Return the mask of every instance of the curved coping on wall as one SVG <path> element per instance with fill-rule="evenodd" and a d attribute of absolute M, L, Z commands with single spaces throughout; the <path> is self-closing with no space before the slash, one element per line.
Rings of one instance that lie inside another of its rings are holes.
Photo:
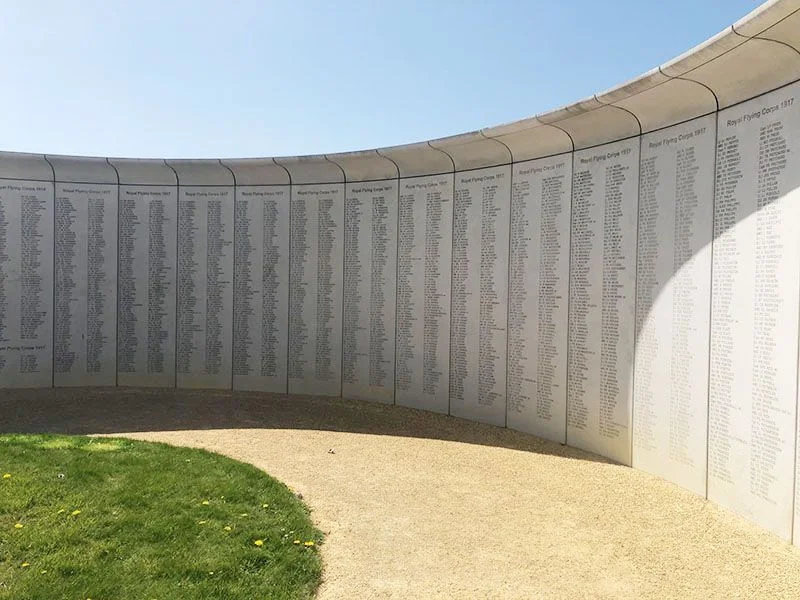
<path fill-rule="evenodd" d="M 273 186 L 288 185 L 292 183 L 290 172 L 283 166 L 278 164 L 271 158 L 260 159 L 256 158 L 248 159 L 232 159 L 220 160 L 221 164 L 230 170 L 238 186 Z"/>
<path fill-rule="evenodd" d="M 147 160 L 137 159 L 109 159 L 109 164 L 117 171 L 120 185 L 154 185 L 174 186 L 178 184 L 178 179 L 176 171 L 167 165 L 165 161 L 152 159 Z"/>
<path fill-rule="evenodd" d="M 8 180 L 21 180 L 47 182 L 52 183 L 55 179 L 55 174 L 52 166 L 43 155 L 20 153 L 0 152 L 0 178 Z"/>
<path fill-rule="evenodd" d="M 178 179 L 178 185 L 183 186 L 198 186 L 202 187 L 211 186 L 233 186 L 236 182 L 232 171 L 226 167 L 218 160 L 167 160 L 166 164 L 174 170 Z"/>
<path fill-rule="evenodd" d="M 394 179 L 399 176 L 399 168 L 392 160 L 381 155 L 378 150 L 366 153 L 358 152 L 336 154 L 327 158 L 341 168 L 347 182 L 352 183 Z"/>
<path fill-rule="evenodd" d="M 55 183 L 103 184 L 118 184 L 119 180 L 116 171 L 106 158 L 90 158 L 59 156 L 52 156 L 48 155 L 44 158 L 52 165 Z"/>

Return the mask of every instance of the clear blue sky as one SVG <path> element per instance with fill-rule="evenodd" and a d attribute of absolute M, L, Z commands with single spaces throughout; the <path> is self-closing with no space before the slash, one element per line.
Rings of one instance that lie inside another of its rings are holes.
<path fill-rule="evenodd" d="M 523 118 L 588 96 L 649 70 L 722 30 L 760 4 L 751 0 L 573 0 L 568 2 L 528 0 L 294 0 L 175 1 L 171 0 L 0 0 L 2 19 L 0 23 L 0 148 L 8 150 L 108 156 L 195 157 L 275 156 L 363 149 L 440 137 Z"/>

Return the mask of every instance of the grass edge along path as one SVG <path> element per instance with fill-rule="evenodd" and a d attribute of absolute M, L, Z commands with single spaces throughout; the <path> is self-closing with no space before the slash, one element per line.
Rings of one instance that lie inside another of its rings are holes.
<path fill-rule="evenodd" d="M 317 551 L 323 536 L 310 522 L 308 510 L 286 486 L 253 466 L 207 451 L 118 438 L 93 438 L 80 436 L 0 434 L 0 600 L 20 599 L 33 600 L 95 600 L 294 599 L 313 599 L 321 578 L 321 561 Z"/>

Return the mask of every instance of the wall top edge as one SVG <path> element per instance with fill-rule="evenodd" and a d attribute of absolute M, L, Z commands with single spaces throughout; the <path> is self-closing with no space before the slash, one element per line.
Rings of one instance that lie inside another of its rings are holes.
<path fill-rule="evenodd" d="M 104 158 L 93 158 L 62 156 L 45 156 L 46 161 L 52 165 L 56 182 L 79 183 L 117 184 L 119 182 L 116 169 Z"/>
<path fill-rule="evenodd" d="M 42 181 L 53 181 L 54 177 L 54 173 L 52 168 L 43 155 L 23 153 L 0 152 L 0 178 Z"/>
<path fill-rule="evenodd" d="M 676 79 L 692 80 L 695 70 L 702 69 L 702 80 L 697 85 L 706 87 L 708 95 L 718 95 L 715 85 L 730 78 L 730 66 L 718 59 L 778 24 L 785 29 L 788 18 L 800 10 L 800 0 L 768 0 L 748 14 L 712 37 L 658 67 L 593 96 L 526 118 L 478 130 L 432 140 L 396 146 L 331 154 L 266 158 L 197 159 L 152 159 L 57 156 L 7 152 L 0 153 L 0 177 L 24 177 L 50 179 L 43 166 L 49 160 L 53 165 L 56 180 L 79 181 L 78 177 L 90 177 L 89 181 L 117 183 L 115 168 L 119 171 L 119 183 L 174 184 L 176 171 L 180 185 L 248 185 L 266 185 L 345 182 L 419 176 L 485 167 L 561 153 L 579 147 L 609 142 L 630 135 L 633 122 L 646 123 L 648 131 L 674 124 L 674 114 L 686 119 L 702 116 L 708 109 L 707 99 L 680 95 L 664 84 Z M 766 68 L 787 70 L 786 79 L 794 76 L 792 64 L 767 65 L 768 61 L 751 61 L 755 73 L 736 73 L 736 79 L 749 98 L 769 91 L 784 80 L 762 73 Z M 663 110 L 666 102 L 679 105 Z M 617 113 L 607 107 L 617 107 Z"/>
<path fill-rule="evenodd" d="M 397 164 L 387 157 L 381 154 L 376 150 L 364 152 L 340 153 L 329 157 L 331 161 L 340 166 L 343 170 L 348 182 L 393 179 L 399 177 L 400 173 Z"/>
<path fill-rule="evenodd" d="M 123 185 L 161 185 L 174 186 L 178 184 L 177 176 L 174 170 L 168 166 L 164 160 L 146 159 L 123 159 L 116 158 L 107 160 L 117 171 L 119 178 L 119 183 Z"/>
<path fill-rule="evenodd" d="M 269 185 L 287 185 L 291 183 L 291 178 L 288 170 L 275 162 L 272 158 L 244 158 L 240 159 L 225 159 L 219 160 L 223 165 L 232 171 L 237 185 L 246 186 Z"/>
<path fill-rule="evenodd" d="M 288 171 L 292 184 L 337 183 L 345 183 L 345 174 L 341 166 L 334 162 L 324 155 L 309 155 L 306 156 L 282 157 L 274 159 L 277 164 L 283 167 Z"/>
<path fill-rule="evenodd" d="M 232 186 L 235 182 L 232 172 L 227 168 L 218 160 L 196 160 L 192 159 L 178 160 L 172 159 L 165 161 L 168 166 L 176 171 L 179 186 Z"/>
<path fill-rule="evenodd" d="M 768 0 L 732 25 L 732 29 L 740 35 L 751 37 L 756 36 L 771 27 L 800 9 L 800 0 Z"/>

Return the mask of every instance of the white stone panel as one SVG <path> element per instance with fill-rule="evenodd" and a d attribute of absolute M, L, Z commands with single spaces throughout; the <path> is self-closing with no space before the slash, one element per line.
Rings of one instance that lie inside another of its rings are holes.
<path fill-rule="evenodd" d="M 290 187 L 286 186 L 236 186 L 234 277 L 233 369 L 235 389 L 254 390 L 285 393 L 288 385 L 287 374 L 289 303 L 289 231 Z"/>
<path fill-rule="evenodd" d="M 567 360 L 571 186 L 572 182 L 572 154 L 562 155 L 515 164 L 511 197 L 508 368 L 508 427 L 524 431 L 561 443 L 566 441 Z"/>
<path fill-rule="evenodd" d="M 50 182 L 0 179 L 0 387 L 50 387 L 53 382 L 53 303 L 54 185 Z"/>
<path fill-rule="evenodd" d="M 511 183 L 511 165 L 456 173 L 454 198 L 451 315 L 450 415 L 497 425 L 505 425 L 506 415 L 507 297 L 509 221 Z"/>
<path fill-rule="evenodd" d="M 341 395 L 343 242 L 344 234 L 344 184 L 308 184 L 292 186 L 290 217 L 289 355 L 288 364 L 289 393 L 337 396 Z"/>
<path fill-rule="evenodd" d="M 397 259 L 398 183 L 396 179 L 372 182 L 347 184 L 344 217 L 344 259 L 342 373 L 342 395 L 346 397 L 390 403 L 394 403 L 395 371 L 395 322 L 397 279 Z"/>
<path fill-rule="evenodd" d="M 716 132 L 716 115 L 711 115 L 643 136 L 641 150 L 637 274 L 637 337 L 634 375 L 633 466 L 661 476 L 701 495 L 706 495 L 706 462 L 708 395 L 709 319 L 711 288 L 711 242 L 713 225 L 714 151 Z"/>
<path fill-rule="evenodd" d="M 230 389 L 232 385 L 233 262 L 234 206 L 234 186 L 180 186 L 178 208 L 177 387 Z"/>
<path fill-rule="evenodd" d="M 567 443 L 625 464 L 630 464 L 632 375 L 634 336 L 635 272 L 639 157 L 639 137 L 574 152 L 572 202 L 567 421 Z"/>
<path fill-rule="evenodd" d="M 177 217 L 177 187 L 157 185 L 121 185 L 119 192 L 119 247 L 117 367 L 119 385 L 171 387 L 175 386 L 176 326 Z"/>
<path fill-rule="evenodd" d="M 450 302 L 453 208 L 453 174 L 401 179 L 398 233 L 397 335 L 396 404 L 445 413 L 449 411 Z"/>
<path fill-rule="evenodd" d="M 56 183 L 55 204 L 55 263 L 54 385 L 59 386 L 83 386 L 94 385 L 111 386 L 116 384 L 117 282 L 117 228 L 118 188 L 117 184 Z"/>
<path fill-rule="evenodd" d="M 711 330 L 708 497 L 788 539 L 791 535 L 794 469 L 795 415 L 797 396 L 798 304 L 800 292 L 800 168 L 797 132 L 800 128 L 800 106 L 796 97 L 800 86 L 792 86 L 720 112 L 718 118 L 714 228 Z"/>

